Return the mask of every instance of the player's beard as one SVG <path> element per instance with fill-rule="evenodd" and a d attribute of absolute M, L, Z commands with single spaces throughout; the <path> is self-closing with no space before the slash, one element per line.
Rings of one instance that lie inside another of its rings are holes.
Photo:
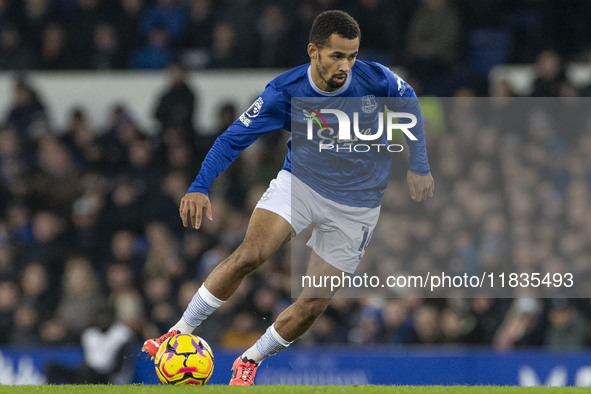
<path fill-rule="evenodd" d="M 328 91 L 333 91 L 338 89 L 344 85 L 348 77 L 349 76 L 345 74 L 342 82 L 336 82 L 335 78 L 343 74 L 330 74 L 328 68 L 322 66 L 322 59 L 319 53 L 318 57 L 318 61 L 316 66 L 316 70 L 322 79 L 326 84 L 330 90 Z"/>

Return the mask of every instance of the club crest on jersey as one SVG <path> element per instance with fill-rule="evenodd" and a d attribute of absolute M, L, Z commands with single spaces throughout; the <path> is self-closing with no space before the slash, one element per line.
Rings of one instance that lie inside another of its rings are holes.
<path fill-rule="evenodd" d="M 378 104 L 374 95 L 369 95 L 361 97 L 362 104 L 361 108 L 364 113 L 372 113 L 377 109 L 378 105 Z"/>

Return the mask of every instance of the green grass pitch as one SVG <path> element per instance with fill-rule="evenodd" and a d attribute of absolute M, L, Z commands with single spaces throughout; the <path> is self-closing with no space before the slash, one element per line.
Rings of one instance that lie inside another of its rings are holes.
<path fill-rule="evenodd" d="M 68 385 L 56 386 L 52 385 L 36 386 L 0 386 L 0 393 L 21 394 L 138 394 L 191 394 L 202 393 L 207 394 L 230 393 L 290 394 L 406 394 L 509 394 L 534 393 L 538 394 L 577 393 L 590 393 L 590 388 L 566 387 L 520 387 L 498 386 L 376 386 L 368 385 L 346 386 L 291 386 L 285 385 L 242 387 L 233 387 L 218 385 L 207 385 L 202 387 L 184 386 L 141 385 L 118 386 L 106 385 Z"/>

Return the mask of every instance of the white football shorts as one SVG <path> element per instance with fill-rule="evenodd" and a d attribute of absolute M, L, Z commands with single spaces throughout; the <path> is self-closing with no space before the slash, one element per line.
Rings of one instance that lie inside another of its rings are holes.
<path fill-rule="evenodd" d="M 262 196 L 257 204 L 256 208 L 266 209 L 279 215 L 290 223 L 295 234 L 298 234 L 309 226 L 314 224 L 311 237 L 307 244 L 321 258 L 336 268 L 348 273 L 353 273 L 358 266 L 377 223 L 381 207 L 369 208 L 348 206 L 334 202 L 320 195 L 286 170 L 281 170 L 275 179 L 271 181 L 268 189 Z"/>

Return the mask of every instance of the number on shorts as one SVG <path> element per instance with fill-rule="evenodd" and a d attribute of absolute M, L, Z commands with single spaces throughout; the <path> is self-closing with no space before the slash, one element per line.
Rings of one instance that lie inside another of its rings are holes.
<path fill-rule="evenodd" d="M 369 227 L 365 226 L 362 226 L 363 236 L 361 243 L 358 250 L 359 252 L 363 251 L 366 245 L 369 240 Z"/>

